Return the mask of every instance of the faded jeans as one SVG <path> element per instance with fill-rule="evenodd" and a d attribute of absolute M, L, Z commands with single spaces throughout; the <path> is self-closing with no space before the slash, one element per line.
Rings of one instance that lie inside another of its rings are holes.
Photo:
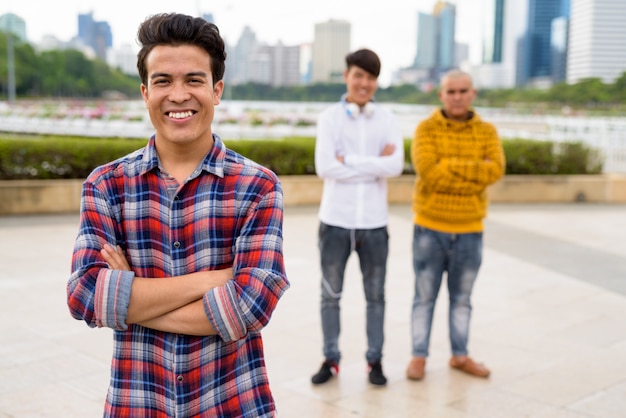
<path fill-rule="evenodd" d="M 415 292 L 412 309 L 411 327 L 412 335 L 412 356 L 428 357 L 431 330 L 436 299 L 442 282 L 443 273 L 447 271 L 447 281 L 449 297 L 449 333 L 452 355 L 456 356 L 467 355 L 470 319 L 472 308 L 470 298 L 482 259 L 482 233 L 468 233 L 458 234 L 442 233 L 416 225 L 414 229 L 413 250 L 413 264 L 415 275 Z"/>
<path fill-rule="evenodd" d="M 366 355 L 366 360 L 371 363 L 381 360 L 384 337 L 384 325 L 385 295 L 384 290 L 386 271 L 386 264 L 388 253 L 388 232 L 386 227 L 371 229 L 361 229 L 351 230 L 320 223 L 318 239 L 322 274 L 321 299 L 321 317 L 323 337 L 323 353 L 326 359 L 339 363 L 341 356 L 339 348 L 340 320 L 340 301 L 343 287 L 345 270 L 348 259 L 353 251 L 357 252 L 363 279 L 363 285 L 366 301 L 366 332 L 368 344 Z"/>

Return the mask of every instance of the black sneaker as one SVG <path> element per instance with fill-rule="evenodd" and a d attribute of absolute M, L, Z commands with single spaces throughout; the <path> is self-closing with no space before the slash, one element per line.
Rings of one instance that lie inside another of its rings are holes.
<path fill-rule="evenodd" d="M 369 382 L 374 385 L 381 386 L 387 384 L 387 379 L 384 375 L 382 370 L 382 366 L 380 362 L 369 363 Z"/>
<path fill-rule="evenodd" d="M 322 384 L 327 382 L 333 375 L 337 375 L 339 371 L 339 367 L 337 363 L 332 361 L 327 360 L 322 363 L 321 367 L 317 373 L 311 377 L 311 382 L 314 384 Z"/>

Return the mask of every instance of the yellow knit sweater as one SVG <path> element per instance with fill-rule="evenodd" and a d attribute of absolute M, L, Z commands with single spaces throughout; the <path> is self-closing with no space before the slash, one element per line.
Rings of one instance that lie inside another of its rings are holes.
<path fill-rule="evenodd" d="M 458 122 L 445 118 L 441 110 L 437 110 L 417 126 L 411 148 L 411 156 L 413 165 L 417 174 L 413 197 L 414 222 L 427 228 L 448 233 L 459 233 L 480 232 L 484 229 L 482 221 L 486 214 L 488 201 L 486 187 L 503 177 L 505 165 L 504 153 L 496 129 L 492 124 L 482 121 L 475 112 L 468 121 Z"/>

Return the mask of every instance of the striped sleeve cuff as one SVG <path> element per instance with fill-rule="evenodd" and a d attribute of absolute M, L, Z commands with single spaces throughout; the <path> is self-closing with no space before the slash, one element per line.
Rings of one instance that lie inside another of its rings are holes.
<path fill-rule="evenodd" d="M 94 307 L 97 327 L 106 327 L 121 331 L 125 331 L 128 327 L 126 323 L 131 290 L 132 281 L 134 277 L 134 273 L 129 271 L 105 269 L 101 269 L 98 277 L 95 294 Z"/>
<path fill-rule="evenodd" d="M 205 312 L 214 329 L 221 338 L 227 342 L 239 340 L 247 335 L 247 328 L 243 318 L 238 307 L 238 299 L 235 287 L 232 280 L 225 285 L 217 287 L 207 292 L 203 299 Z"/>

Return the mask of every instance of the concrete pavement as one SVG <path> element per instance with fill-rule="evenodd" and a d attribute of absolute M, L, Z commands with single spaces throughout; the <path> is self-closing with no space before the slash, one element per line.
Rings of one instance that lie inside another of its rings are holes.
<path fill-rule="evenodd" d="M 493 369 L 488 381 L 469 377 L 448 368 L 447 304 L 445 287 L 438 300 L 426 377 L 418 383 L 406 380 L 403 373 L 410 358 L 409 319 L 413 288 L 411 257 L 412 222 L 409 205 L 394 205 L 391 209 L 390 226 L 391 248 L 388 266 L 385 358 L 382 363 L 389 382 L 385 389 L 368 385 L 365 361 L 364 302 L 356 254 L 350 259 L 342 304 L 341 374 L 322 387 L 311 386 L 310 377 L 322 360 L 319 315 L 319 269 L 316 243 L 317 223 L 316 206 L 287 206 L 285 214 L 285 257 L 292 288 L 286 293 L 264 333 L 268 370 L 280 417 L 312 418 L 377 417 L 482 417 L 626 417 L 626 221 L 626 205 L 586 204 L 492 205 L 486 225 L 484 261 L 475 290 L 470 354 Z M 72 245 L 77 229 L 77 215 L 0 217 L 0 417 L 101 417 L 108 382 L 112 335 L 107 329 L 90 329 L 83 323 L 70 318 L 65 302 L 65 285 L 69 274 Z"/>

